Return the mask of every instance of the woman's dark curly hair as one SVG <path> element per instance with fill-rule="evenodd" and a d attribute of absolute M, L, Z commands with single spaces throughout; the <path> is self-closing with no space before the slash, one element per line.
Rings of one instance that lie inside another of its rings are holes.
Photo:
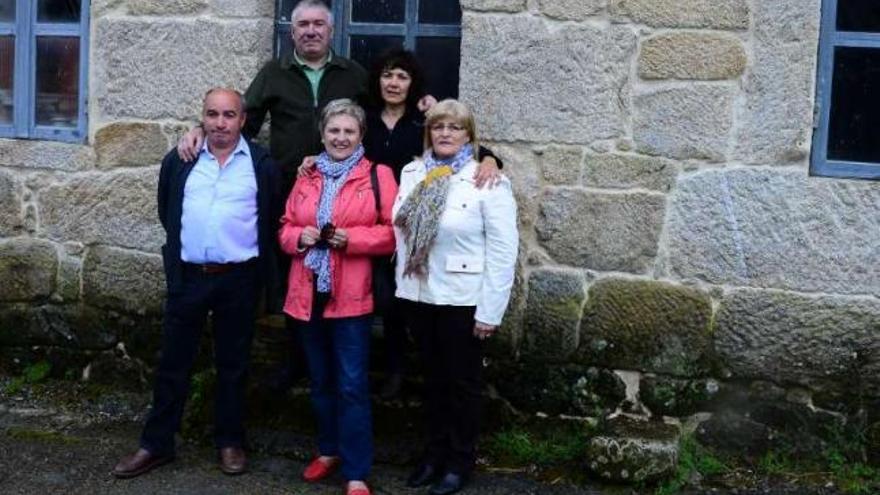
<path fill-rule="evenodd" d="M 419 63 L 412 52 L 399 48 L 393 48 L 383 52 L 373 64 L 369 76 L 369 95 L 372 104 L 379 108 L 385 106 L 381 95 L 380 78 L 384 71 L 394 69 L 400 69 L 410 74 L 411 82 L 406 101 L 406 105 L 409 110 L 415 109 L 418 101 L 425 95 L 425 84 L 423 72 Z"/>

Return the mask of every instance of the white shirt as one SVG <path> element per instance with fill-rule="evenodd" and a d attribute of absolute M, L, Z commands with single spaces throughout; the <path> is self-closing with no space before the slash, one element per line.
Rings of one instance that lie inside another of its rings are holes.
<path fill-rule="evenodd" d="M 402 231 L 395 226 L 397 261 L 396 268 L 397 296 L 404 299 L 438 305 L 476 306 L 475 320 L 490 325 L 499 325 L 507 306 L 513 284 L 518 247 L 516 206 L 509 180 L 505 177 L 493 188 L 476 189 L 473 177 L 478 163 L 473 160 L 452 176 L 445 207 L 440 219 L 437 235 L 429 255 L 427 277 L 402 276 L 406 260 L 405 238 Z M 417 159 L 402 169 L 400 188 L 393 209 L 394 217 L 413 189 L 426 176 L 425 163 Z"/>
<path fill-rule="evenodd" d="M 257 203 L 257 183 L 249 147 L 243 136 L 223 167 L 210 152 L 206 142 L 201 151 L 197 161 L 187 178 L 184 188 L 183 206 L 181 222 L 181 260 L 192 263 L 219 263 L 242 262 L 258 256 Z"/>

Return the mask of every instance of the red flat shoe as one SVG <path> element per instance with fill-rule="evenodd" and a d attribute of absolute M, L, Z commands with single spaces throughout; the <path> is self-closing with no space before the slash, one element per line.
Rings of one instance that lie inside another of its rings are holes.
<path fill-rule="evenodd" d="M 346 493 L 346 495 L 371 495 L 369 488 L 365 487 L 357 487 L 355 488 L 347 488 Z"/>
<path fill-rule="evenodd" d="M 334 472 L 339 463 L 339 459 L 335 457 L 328 461 L 321 461 L 320 456 L 311 461 L 303 472 L 302 477 L 306 482 L 316 482 L 325 478 Z"/>

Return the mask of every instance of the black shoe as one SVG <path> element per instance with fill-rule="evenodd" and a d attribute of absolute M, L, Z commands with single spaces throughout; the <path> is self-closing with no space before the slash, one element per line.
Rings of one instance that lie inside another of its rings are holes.
<path fill-rule="evenodd" d="M 425 463 L 420 465 L 410 473 L 406 483 L 407 487 L 413 488 L 425 486 L 434 482 L 438 477 L 440 473 L 438 469 L 434 465 Z"/>
<path fill-rule="evenodd" d="M 432 486 L 429 492 L 430 495 L 450 495 L 459 491 L 463 488 L 466 482 L 465 477 L 455 473 L 449 472 L 444 475 L 444 477 Z"/>
<path fill-rule="evenodd" d="M 379 394 L 379 397 L 384 400 L 391 400 L 397 397 L 400 393 L 402 386 L 402 375 L 398 373 L 391 373 L 387 378 Z"/>

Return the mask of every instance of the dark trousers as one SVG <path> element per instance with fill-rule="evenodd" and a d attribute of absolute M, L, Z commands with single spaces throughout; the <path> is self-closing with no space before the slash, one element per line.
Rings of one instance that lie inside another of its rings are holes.
<path fill-rule="evenodd" d="M 465 475 L 472 471 L 475 460 L 475 451 L 482 415 L 482 341 L 473 336 L 475 307 L 441 306 L 423 303 L 409 303 L 407 311 L 407 323 L 416 338 L 424 371 L 427 441 L 424 462 L 443 467 L 447 471 Z"/>
<path fill-rule="evenodd" d="M 395 298 L 394 301 L 394 306 L 387 314 L 383 315 L 383 337 L 386 354 L 386 372 L 389 374 L 402 374 L 404 370 L 404 363 L 408 338 L 407 333 L 404 311 L 405 301 Z"/>
<path fill-rule="evenodd" d="M 312 403 L 318 423 L 318 446 L 321 455 L 341 457 L 341 473 L 346 480 L 364 480 L 369 476 L 373 454 L 371 410 L 368 381 L 368 373 L 372 315 L 343 318 L 323 318 L 323 304 L 316 301 L 311 320 L 299 324 L 309 370 Z"/>
<path fill-rule="evenodd" d="M 155 455 L 174 455 L 174 434 L 179 431 L 183 412 L 189 389 L 191 371 L 198 349 L 202 330 L 209 312 L 212 316 L 214 336 L 214 358 L 217 375 L 215 411 L 215 443 L 218 448 L 244 446 L 244 399 L 259 288 L 257 263 L 252 262 L 240 265 L 225 273 L 207 274 L 188 266 L 184 270 L 182 289 L 168 294 L 163 322 L 162 354 L 155 378 L 153 404 L 141 437 L 141 446 Z"/>

